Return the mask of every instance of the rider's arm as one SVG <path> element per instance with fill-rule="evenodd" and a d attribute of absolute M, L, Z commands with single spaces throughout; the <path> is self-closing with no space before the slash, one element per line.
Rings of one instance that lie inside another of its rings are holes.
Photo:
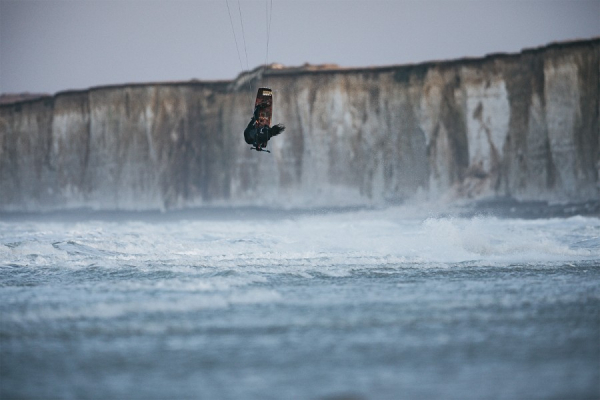
<path fill-rule="evenodd" d="M 252 117 L 254 121 L 258 120 L 259 118 L 260 105 L 257 105 L 254 110 L 253 115 L 253 117 Z"/>

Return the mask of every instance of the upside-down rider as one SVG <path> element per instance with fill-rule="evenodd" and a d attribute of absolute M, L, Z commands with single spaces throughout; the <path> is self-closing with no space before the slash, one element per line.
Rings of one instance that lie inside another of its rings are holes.
<path fill-rule="evenodd" d="M 251 144 L 253 148 L 259 151 L 266 147 L 267 143 L 271 138 L 280 134 L 285 130 L 285 126 L 281 124 L 277 124 L 271 127 L 265 124 L 261 126 L 260 123 L 259 111 L 268 106 L 266 103 L 260 103 L 255 107 L 252 118 L 244 131 L 244 136 L 246 143 Z"/>

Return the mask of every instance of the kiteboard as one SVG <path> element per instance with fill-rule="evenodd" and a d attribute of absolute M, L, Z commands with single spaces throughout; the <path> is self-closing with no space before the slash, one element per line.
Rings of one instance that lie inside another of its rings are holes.
<path fill-rule="evenodd" d="M 264 127 L 270 127 L 271 125 L 272 114 L 273 104 L 273 94 L 270 88 L 263 87 L 258 89 L 256 98 L 255 103 L 255 107 L 259 106 L 258 118 L 256 122 L 256 129 L 259 130 Z M 261 143 L 251 148 L 258 151 L 263 151 L 270 152 L 265 149 L 267 143 Z"/>
<path fill-rule="evenodd" d="M 273 106 L 273 97 L 272 90 L 269 88 L 262 87 L 264 88 L 259 88 L 257 94 L 255 102 L 255 107 L 260 105 L 259 117 L 256 123 L 256 128 L 261 128 L 265 126 L 271 127 L 272 110 Z"/>

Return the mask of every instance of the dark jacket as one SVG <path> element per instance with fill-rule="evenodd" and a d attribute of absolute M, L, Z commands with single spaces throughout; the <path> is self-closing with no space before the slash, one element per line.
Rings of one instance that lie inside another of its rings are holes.
<path fill-rule="evenodd" d="M 260 130 L 256 128 L 255 123 L 256 121 L 253 117 L 244 131 L 244 136 L 246 143 L 254 145 L 258 143 L 262 143 L 266 144 L 270 138 L 269 131 L 269 127 L 265 126 L 260 129 Z"/>
<path fill-rule="evenodd" d="M 244 138 L 247 144 L 254 144 L 255 142 L 256 134 L 255 121 L 253 117 L 250 122 L 244 131 Z"/>
<path fill-rule="evenodd" d="M 265 146 L 270 138 L 277 135 L 285 130 L 285 126 L 278 124 L 272 127 L 264 126 L 260 130 L 256 128 L 256 123 L 258 116 L 259 107 L 254 109 L 254 114 L 249 123 L 244 131 L 244 138 L 247 143 L 255 146 L 258 144 L 263 144 Z"/>

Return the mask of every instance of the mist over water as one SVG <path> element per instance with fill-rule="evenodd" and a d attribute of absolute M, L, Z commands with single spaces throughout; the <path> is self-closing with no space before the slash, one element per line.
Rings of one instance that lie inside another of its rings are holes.
<path fill-rule="evenodd" d="M 203 399 L 438 398 L 597 398 L 600 375 L 600 219 L 589 217 L 522 219 L 435 217 L 412 207 L 395 208 L 330 212 L 288 212 L 247 209 L 220 209 L 208 213 L 165 214 L 153 219 L 125 213 L 116 218 L 10 217 L 0 223 L 0 318 L 2 398 L 199 398 Z"/>
<path fill-rule="evenodd" d="M 467 2 L 361 2 L 319 2 L 318 12 L 302 3 L 254 4 L 206 6 L 207 2 L 0 2 L 0 86 L 9 92 L 61 92 L 49 96 L 34 94 L 0 96 L 0 399 L 365 399 L 600 399 L 600 202 L 598 134 L 599 73 L 598 2 L 519 2 Z M 286 132 L 269 143 L 270 155 L 251 152 L 241 136 L 252 112 L 255 89 L 270 86 L 276 99 L 273 122 L 286 124 Z M 267 57 L 255 48 L 266 40 Z M 69 75 L 68 84 L 52 71 Z M 247 57 L 242 67 L 240 41 Z M 343 60 L 344 47 L 354 59 Z M 507 47 L 511 34 L 520 39 Z"/>

